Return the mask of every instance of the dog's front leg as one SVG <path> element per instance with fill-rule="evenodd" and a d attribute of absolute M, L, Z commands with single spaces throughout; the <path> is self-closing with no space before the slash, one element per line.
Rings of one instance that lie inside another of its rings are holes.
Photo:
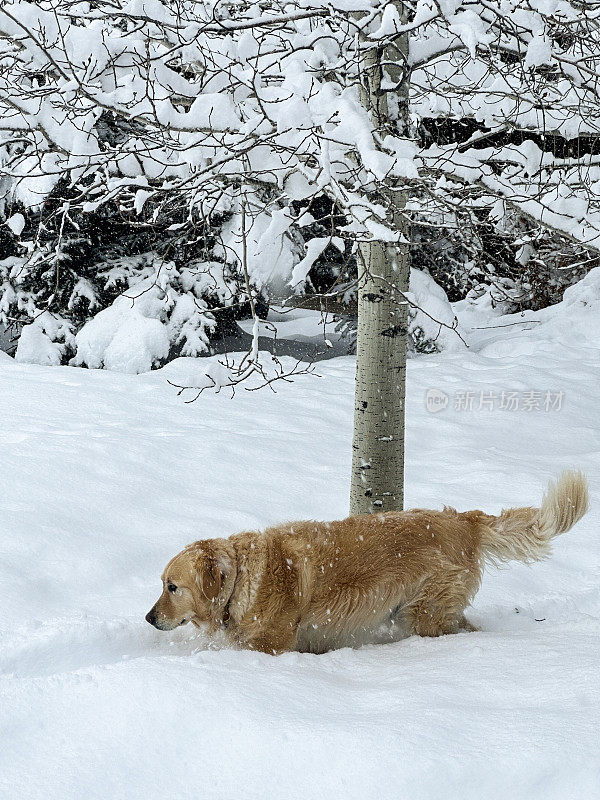
<path fill-rule="evenodd" d="M 245 645 L 250 649 L 255 650 L 272 655 L 278 655 L 284 652 L 292 651 L 296 649 L 298 630 L 298 621 L 291 621 L 285 622 L 279 621 L 269 625 L 265 625 L 258 634 L 252 637 Z"/>

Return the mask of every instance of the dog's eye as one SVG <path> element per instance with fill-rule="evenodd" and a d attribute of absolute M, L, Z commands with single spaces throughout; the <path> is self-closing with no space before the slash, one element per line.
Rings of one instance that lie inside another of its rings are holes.
<path fill-rule="evenodd" d="M 168 591 L 172 593 L 174 593 L 177 589 L 178 588 L 175 584 L 171 583 L 170 582 L 167 586 Z"/>

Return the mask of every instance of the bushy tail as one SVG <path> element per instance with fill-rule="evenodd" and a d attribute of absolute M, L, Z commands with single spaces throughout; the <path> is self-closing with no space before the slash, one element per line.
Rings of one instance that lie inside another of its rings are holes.
<path fill-rule="evenodd" d="M 480 528 L 482 545 L 484 556 L 492 561 L 505 561 L 514 560 L 528 562 L 540 560 L 548 556 L 551 551 L 550 542 L 552 538 L 567 531 L 581 519 L 588 509 L 588 490 L 586 478 L 580 471 L 564 471 L 555 482 L 550 482 L 539 509 L 531 507 L 506 509 L 497 517 L 485 515 Z"/>

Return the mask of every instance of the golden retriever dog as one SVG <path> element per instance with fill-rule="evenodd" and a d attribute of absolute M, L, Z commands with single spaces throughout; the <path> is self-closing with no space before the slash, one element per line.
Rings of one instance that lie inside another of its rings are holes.
<path fill-rule="evenodd" d="M 552 538 L 569 530 L 585 513 L 589 504 L 586 480 L 580 472 L 567 471 L 549 486 L 540 508 L 509 508 L 496 517 L 477 510 L 460 513 L 448 507 L 441 511 L 419 509 L 351 517 L 337 522 L 306 521 L 282 524 L 260 532 L 243 532 L 226 539 L 200 540 L 188 546 L 167 564 L 162 577 L 164 591 L 145 619 L 160 630 L 171 630 L 190 621 L 198 626 L 207 624 L 212 632 L 222 628 L 232 644 L 272 654 L 295 650 L 318 653 L 360 642 L 386 624 L 402 626 L 409 635 L 434 636 L 473 629 L 463 615 L 480 585 L 484 562 L 537 561 L 550 555 Z"/>

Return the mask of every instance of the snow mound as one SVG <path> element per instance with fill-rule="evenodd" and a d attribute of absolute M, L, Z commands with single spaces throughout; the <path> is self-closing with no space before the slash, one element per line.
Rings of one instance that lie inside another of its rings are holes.
<path fill-rule="evenodd" d="M 37 316 L 31 324 L 24 326 L 19 339 L 15 357 L 16 362 L 51 366 L 60 365 L 67 343 L 71 343 L 73 339 L 69 323 L 56 318 L 48 312 L 43 312 Z"/>
<path fill-rule="evenodd" d="M 215 247 L 215 254 L 240 265 L 244 262 L 244 240 L 247 248 L 246 256 L 248 272 L 255 286 L 259 289 L 269 286 L 275 296 L 285 296 L 288 290 L 287 281 L 293 270 L 298 249 L 288 231 L 293 221 L 288 209 L 277 209 L 271 214 L 264 212 L 256 213 L 245 221 L 246 227 L 244 231 L 242 214 L 236 210 L 224 225 L 221 231 L 219 242 Z"/>
<path fill-rule="evenodd" d="M 600 619 L 598 511 L 595 507 L 568 535 L 556 538 L 553 556 L 544 563 L 487 570 L 469 615 L 480 632 L 336 651 L 322 656 L 292 653 L 279 657 L 232 649 L 190 626 L 167 633 L 154 630 L 143 619 L 161 590 L 160 575 L 169 558 L 192 540 L 259 528 L 287 519 L 340 518 L 347 513 L 355 360 L 347 357 L 321 363 L 318 378 L 307 376 L 257 392 L 204 392 L 196 403 L 185 404 L 166 380 L 193 384 L 218 366 L 210 359 L 181 358 L 154 372 L 137 376 L 0 361 L 3 479 L 0 582 L 5 588 L 0 626 L 0 712 L 6 732 L 0 750 L 0 795 L 21 800 L 166 800 L 240 800 L 342 798 L 346 800 L 599 800 L 600 773 L 598 732 Z M 480 508 L 493 513 L 505 506 L 538 503 L 547 479 L 565 466 L 579 466 L 597 483 L 600 446 L 596 400 L 588 390 L 597 378 L 597 349 L 581 346 L 578 351 L 536 351 L 534 362 L 483 358 L 472 351 L 411 360 L 408 369 L 406 506 Z M 557 379 L 569 387 L 561 412 L 458 410 L 454 403 L 431 415 L 423 401 L 432 385 L 447 392 L 551 385 Z M 497 339 L 510 337 L 510 328 L 493 331 Z"/>
<path fill-rule="evenodd" d="M 261 320 L 259 326 L 260 335 L 273 339 L 275 329 L 278 340 L 311 341 L 321 341 L 325 338 L 334 341 L 340 338 L 336 330 L 338 322 L 334 319 L 334 315 L 315 310 L 296 307 L 270 306 L 266 322 Z M 237 321 L 238 326 L 248 334 L 252 334 L 253 319 Z"/>
<path fill-rule="evenodd" d="M 409 311 L 409 333 L 415 348 L 422 352 L 454 351 L 463 349 L 465 345 L 459 334 L 458 321 L 451 305 L 443 288 L 436 283 L 426 272 L 411 268 L 409 290 L 407 296 L 412 305 Z"/>
<path fill-rule="evenodd" d="M 34 323 L 24 327 L 19 340 L 15 357 L 16 361 L 23 363 L 30 363 L 51 366 L 59 365 L 61 362 L 61 349 L 59 345 L 51 341 L 44 331 L 41 326 Z"/>
<path fill-rule="evenodd" d="M 72 363 L 76 366 L 84 366 L 94 369 L 102 368 L 125 373 L 142 373 L 150 370 L 168 356 L 170 347 L 169 328 L 158 319 L 168 302 L 163 290 L 151 279 L 147 279 L 116 299 L 114 303 L 87 322 L 75 337 L 77 351 Z"/>
<path fill-rule="evenodd" d="M 336 651 L 322 656 L 292 653 L 279 657 L 224 648 L 224 642 L 187 626 L 169 633 L 155 631 L 143 619 L 161 590 L 160 575 L 169 558 L 191 541 L 265 527 L 287 519 L 339 519 L 347 513 L 355 360 L 346 356 L 319 364 L 319 378 L 304 376 L 255 392 L 205 392 L 188 405 L 167 382 L 196 385 L 209 373 L 218 379 L 218 358 L 179 358 L 159 370 L 137 376 L 0 361 L 3 481 L 0 582 L 5 588 L 0 626 L 0 712 L 6 731 L 0 750 L 0 795 L 21 800 L 166 800 L 240 800 L 339 798 L 346 800 L 599 800 L 598 669 L 600 633 L 600 555 L 597 507 L 554 545 L 554 555 L 544 563 L 487 570 L 469 616 L 480 632 Z M 435 508 L 444 503 L 498 513 L 502 507 L 538 503 L 548 478 L 567 466 L 579 466 L 597 484 L 600 447 L 596 401 L 588 389 L 597 383 L 598 347 L 584 342 L 576 349 L 532 348 L 532 358 L 483 358 L 472 350 L 411 360 L 408 367 L 406 506 Z M 432 387 L 450 394 L 564 386 L 567 394 L 561 411 L 487 410 L 449 404 L 430 414 L 424 400 Z M 595 302 L 594 278 L 566 299 L 576 322 Z M 137 313 L 157 314 L 150 292 L 137 304 Z M 512 327 L 492 330 L 497 341 L 512 341 Z M 557 307 L 544 327 L 548 336 L 563 314 Z M 526 335 L 538 345 L 539 324 Z"/>
<path fill-rule="evenodd" d="M 487 306 L 481 307 L 481 303 L 470 304 L 467 299 L 454 304 L 454 309 L 461 322 L 461 327 L 469 331 L 469 345 L 483 355 L 494 358 L 531 356 L 542 351 L 553 352 L 557 347 L 577 349 L 583 346 L 595 349 L 600 341 L 600 266 L 593 269 L 580 281 L 566 289 L 561 302 L 538 311 L 529 311 L 490 318 Z"/>
<path fill-rule="evenodd" d="M 600 340 L 600 267 L 595 267 L 583 279 L 565 290 L 562 301 L 555 305 L 541 310 L 535 315 L 541 322 L 549 337 L 555 340 L 565 338 L 573 342 L 583 342 L 597 347 Z"/>

